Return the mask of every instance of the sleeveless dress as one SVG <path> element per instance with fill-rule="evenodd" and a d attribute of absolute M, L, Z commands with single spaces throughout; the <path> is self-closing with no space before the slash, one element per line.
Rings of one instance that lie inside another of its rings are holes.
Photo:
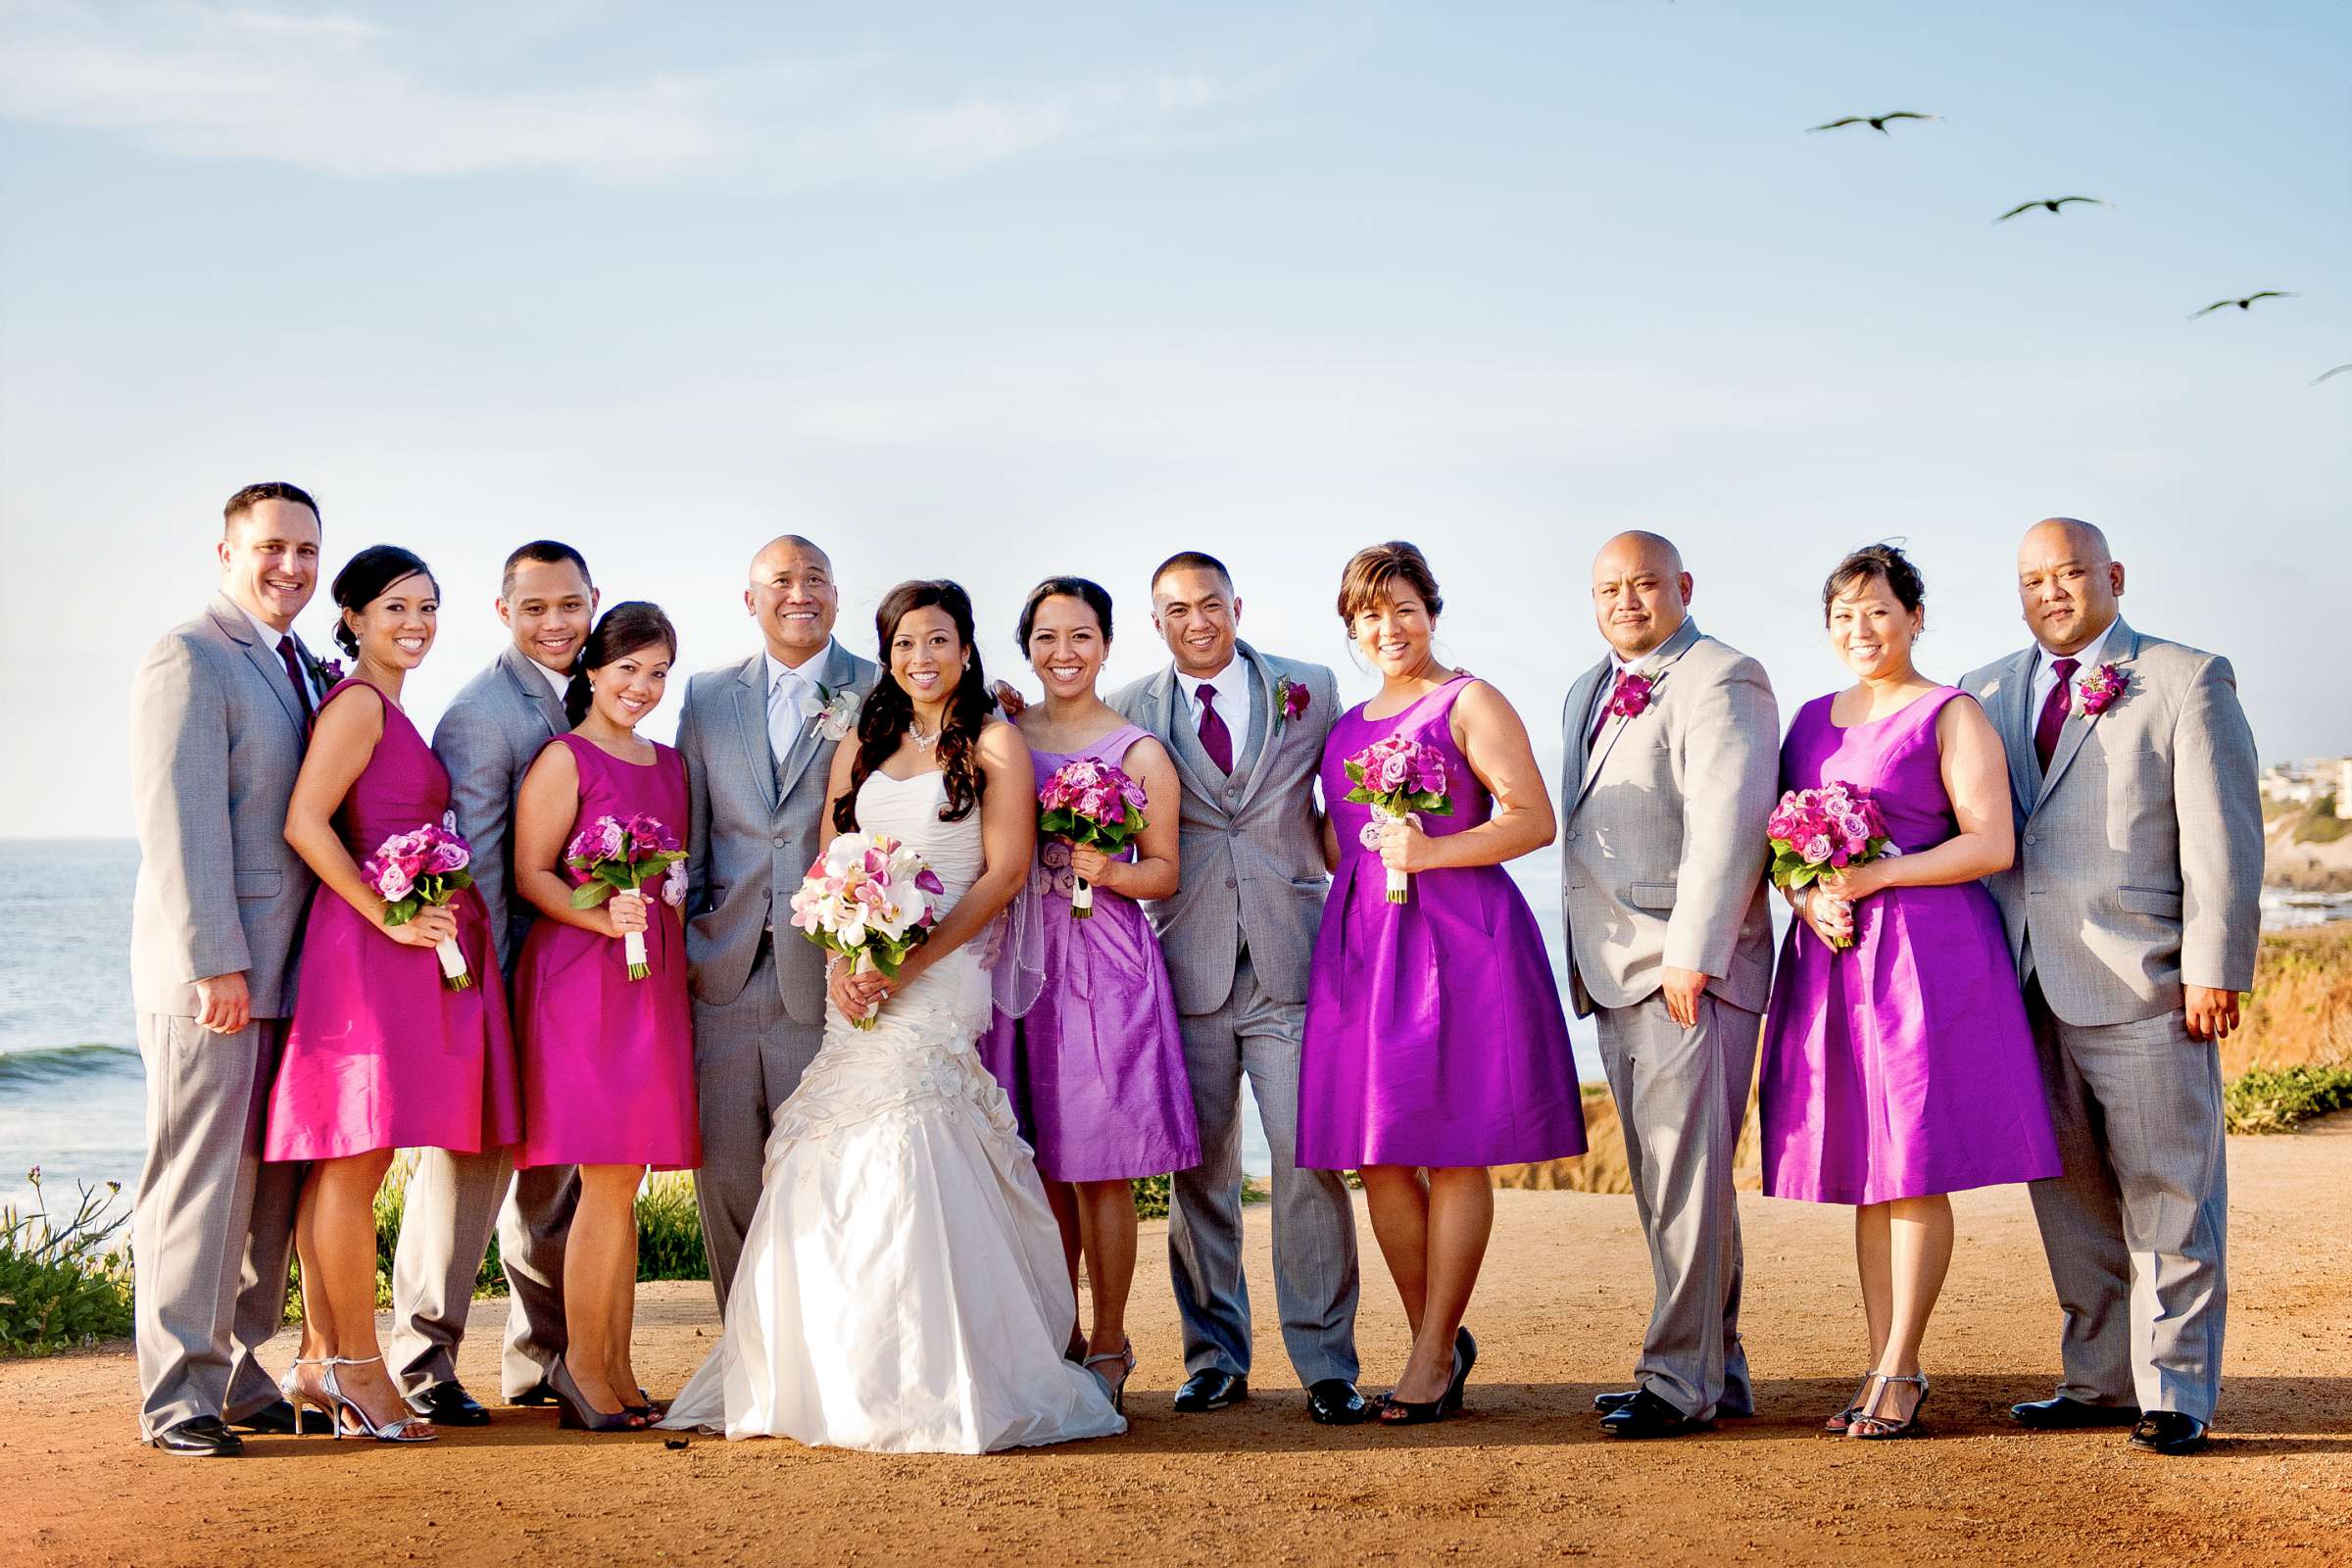
<path fill-rule="evenodd" d="M 671 1405 L 663 1425 L 878 1451 L 973 1453 L 1122 1433 L 1126 1427 L 1098 1378 L 1061 1358 L 1077 1313 L 1056 1225 L 1005 1094 L 982 1065 L 972 1044 L 992 1013 L 989 977 L 969 942 L 944 956 L 881 1008 L 872 1031 L 858 1030 L 829 1007 L 821 1050 L 776 1116 L 766 1147 L 762 1193 L 749 1226 L 718 1345 Z M 859 827 L 898 835 L 924 856 L 954 901 L 966 893 L 985 865 L 979 813 L 943 822 L 944 774 L 933 770 L 902 781 L 875 772 L 857 794 Z"/>
<path fill-rule="evenodd" d="M 299 952 L 299 979 L 293 1018 L 270 1095 L 262 1157 L 278 1161 L 334 1158 L 392 1147 L 472 1152 L 514 1144 L 519 1135 L 519 1100 L 505 994 L 483 901 L 470 887 L 452 900 L 460 946 L 474 983 L 464 991 L 447 990 L 433 949 L 401 945 L 330 888 L 321 888 L 311 904 Z M 345 849 L 358 863 L 393 835 L 448 821 L 450 787 L 446 769 L 405 712 L 386 698 L 381 738 L 333 819 Z M 356 687 L 373 687 L 354 676 L 335 685 L 320 702 L 320 712 Z"/>
<path fill-rule="evenodd" d="M 659 881 L 645 887 L 649 918 L 644 947 L 652 973 L 641 981 L 628 978 L 624 941 L 546 918 L 532 922 L 514 979 L 514 1018 L 519 1054 L 525 1132 L 514 1161 L 518 1168 L 552 1164 L 648 1164 L 659 1169 L 694 1169 L 701 1158 L 686 956 L 679 911 L 662 900 Z M 573 733 L 547 742 L 569 750 L 578 767 L 578 806 L 570 833 L 601 816 L 652 815 L 685 844 L 689 813 L 687 781 L 680 754 L 657 743 L 654 762 L 633 765 Z"/>
<path fill-rule="evenodd" d="M 1855 905 L 1855 946 L 1836 953 L 1799 919 L 1791 922 L 1782 949 L 1767 1014 L 1760 1082 L 1764 1190 L 1770 1196 L 1824 1202 L 1865 1204 L 2062 1174 L 2041 1076 L 2001 917 L 1987 889 L 1972 883 L 1883 889 Z M 1908 854 L 1931 849 L 1959 830 L 1940 773 L 1936 716 L 1961 691 L 1946 686 L 1883 718 L 1843 728 L 1832 723 L 1830 696 L 1806 704 L 1792 723 L 1782 750 L 1782 789 L 1814 788 L 1833 780 L 1870 787 L 1895 844 Z"/>
<path fill-rule="evenodd" d="M 1372 817 L 1369 807 L 1348 803 L 1344 760 L 1383 737 L 1402 734 L 1446 755 L 1452 815 L 1423 815 L 1422 829 L 1434 838 L 1464 831 L 1491 819 L 1493 801 L 1450 737 L 1449 712 L 1472 677 L 1465 672 L 1390 718 L 1369 719 L 1360 704 L 1337 720 L 1325 746 L 1320 778 L 1340 847 L 1340 859 L 1314 950 L 1301 1056 L 1297 1164 L 1337 1171 L 1371 1164 L 1450 1167 L 1535 1161 L 1580 1154 L 1586 1150 L 1579 1080 L 1553 971 L 1533 913 L 1501 864 L 1413 873 L 1407 904 L 1387 903 L 1385 866 L 1360 836 Z"/>
<path fill-rule="evenodd" d="M 1172 990 L 1158 941 L 1138 902 L 1097 887 L 1092 917 L 1080 921 L 1072 912 L 1069 845 L 1055 840 L 1041 843 L 1028 894 L 1039 901 L 1044 942 L 1044 984 L 1035 1005 L 1019 1020 L 999 1014 L 979 1047 L 983 1061 L 1012 1098 L 1042 1176 L 1059 1182 L 1124 1179 L 1189 1169 L 1200 1160 L 1194 1106 Z M 1039 788 L 1062 765 L 1079 759 L 1117 765 L 1148 731 L 1126 724 L 1077 753 L 1031 752 Z"/>

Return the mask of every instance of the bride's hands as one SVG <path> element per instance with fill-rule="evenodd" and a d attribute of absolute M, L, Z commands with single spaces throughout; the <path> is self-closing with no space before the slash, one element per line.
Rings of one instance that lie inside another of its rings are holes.
<path fill-rule="evenodd" d="M 861 1020 L 870 1016 L 889 999 L 896 987 L 893 981 L 878 970 L 858 972 L 846 960 L 837 959 L 828 967 L 827 982 L 828 997 L 845 1017 L 854 1020 Z"/>

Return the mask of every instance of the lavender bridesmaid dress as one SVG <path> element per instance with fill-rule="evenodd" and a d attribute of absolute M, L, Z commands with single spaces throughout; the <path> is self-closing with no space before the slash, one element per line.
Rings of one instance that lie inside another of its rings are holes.
<path fill-rule="evenodd" d="M 1111 1180 L 1162 1174 L 1200 1163 L 1195 1113 L 1171 986 L 1157 938 L 1137 902 L 1098 886 L 1091 918 L 1073 916 L 1068 846 L 1058 841 L 1041 842 L 1031 883 L 1043 915 L 1044 987 L 1034 1006 L 1018 1021 L 999 1014 L 977 1045 L 984 1062 L 1014 1102 L 1042 1176 L 1059 1182 Z M 1077 753 L 1031 752 L 1039 788 L 1062 765 L 1079 759 L 1122 766 L 1127 751 L 1149 732 L 1124 724 Z"/>
<path fill-rule="evenodd" d="M 1434 838 L 1465 831 L 1491 819 L 1493 801 L 1451 739 L 1448 715 L 1472 677 L 1465 672 L 1390 718 L 1369 719 L 1361 704 L 1336 721 L 1323 752 L 1322 785 L 1340 846 L 1340 862 L 1323 915 L 1312 964 L 1301 1059 L 1297 1162 L 1305 1169 L 1350 1169 L 1369 1164 L 1455 1167 L 1537 1161 L 1582 1154 L 1586 1149 L 1579 1081 L 1553 971 L 1533 913 L 1501 864 L 1414 873 L 1407 904 L 1387 903 L 1384 864 L 1359 837 L 1371 817 L 1369 807 L 1347 803 L 1346 759 L 1382 737 L 1403 734 L 1446 754 L 1453 814 L 1424 816 L 1421 827 Z"/>
<path fill-rule="evenodd" d="M 1972 883 L 1883 889 L 1855 906 L 1855 946 L 1834 953 L 1802 920 L 1791 922 L 1782 949 L 1767 1014 L 1760 1086 L 1765 1193 L 1775 1197 L 1858 1205 L 2057 1176 L 2062 1172 L 2034 1048 L 2000 915 L 1985 887 Z M 1806 704 L 1791 724 L 1782 752 L 1782 788 L 1813 788 L 1834 780 L 1870 787 L 1895 844 L 1908 854 L 1931 849 L 1959 830 L 1941 775 L 1936 715 L 1963 692 L 1947 686 L 1894 713 L 1846 728 L 1832 723 L 1830 696 Z"/>
<path fill-rule="evenodd" d="M 691 1169 L 701 1164 L 699 1122 L 682 922 L 655 884 L 646 887 L 649 921 L 644 950 L 652 972 L 641 980 L 629 979 L 623 941 L 551 919 L 534 921 L 516 967 L 514 989 L 514 1022 L 520 1056 L 525 1134 L 514 1161 L 518 1168 L 552 1164 L 647 1164 L 660 1169 Z M 685 844 L 689 808 L 685 767 L 677 751 L 657 744 L 653 763 L 628 763 L 574 733 L 548 742 L 568 749 L 576 761 L 579 796 L 573 828 L 602 816 L 652 815 Z"/>
<path fill-rule="evenodd" d="M 463 992 L 446 989 L 433 949 L 402 945 L 330 889 L 322 887 L 312 902 L 299 954 L 299 984 L 292 1022 L 270 1096 L 263 1153 L 270 1161 L 334 1158 L 389 1148 L 434 1148 L 468 1152 L 514 1143 L 519 1135 L 517 1083 L 505 996 L 484 905 L 470 888 L 452 901 L 460 946 L 474 983 Z M 384 699 L 382 736 L 334 818 L 342 843 L 355 861 L 363 861 L 390 836 L 445 821 L 450 784 L 445 767 L 400 707 Z M 339 683 L 322 698 L 319 712 L 356 687 L 374 688 L 355 677 Z"/>

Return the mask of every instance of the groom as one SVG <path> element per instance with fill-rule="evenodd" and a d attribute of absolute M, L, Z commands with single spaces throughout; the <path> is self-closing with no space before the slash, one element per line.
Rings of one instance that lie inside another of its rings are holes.
<path fill-rule="evenodd" d="M 1173 982 L 1203 1163 L 1173 1175 L 1168 1248 L 1191 1374 L 1174 1400 L 1178 1412 L 1215 1411 L 1247 1398 L 1251 1348 L 1250 1316 L 1242 1265 L 1241 1082 L 1248 1076 L 1272 1152 L 1273 1263 L 1286 1350 L 1308 1395 L 1309 1415 L 1322 1424 L 1357 1424 L 1371 1413 L 1355 1386 L 1358 1364 L 1353 1338 L 1359 1276 L 1350 1199 L 1339 1173 L 1301 1170 L 1295 1164 L 1298 1065 L 1309 966 L 1327 886 L 1314 787 L 1326 737 L 1338 713 L 1337 684 L 1329 668 L 1266 657 L 1236 638 L 1242 604 L 1221 562 L 1189 551 L 1166 561 L 1152 578 L 1153 621 L 1173 656 L 1172 666 L 1111 696 L 1109 706 L 1167 746 L 1182 781 L 1179 892 L 1149 906 Z"/>
<path fill-rule="evenodd" d="M 871 690 L 880 670 L 832 640 L 839 597 L 829 559 L 813 542 L 787 534 L 765 545 L 753 560 L 744 602 L 766 646 L 747 661 L 692 676 L 681 710 L 676 745 L 688 770 L 691 806 L 686 931 L 704 1162 L 695 1184 L 710 1275 L 722 1313 L 761 1185 L 764 1149 L 774 1111 L 791 1094 L 821 1044 L 825 1003 L 822 953 L 788 925 L 790 899 L 832 831 L 820 818 L 836 742 L 820 733 L 819 716 L 839 699 L 854 705 Z"/>
<path fill-rule="evenodd" d="M 1767 860 L 1765 822 L 1777 799 L 1779 722 L 1769 680 L 1757 662 L 1701 633 L 1688 612 L 1693 583 L 1673 544 L 1653 533 L 1627 532 L 1605 543 L 1592 568 L 1594 612 L 1610 655 L 1574 683 L 1565 704 L 1561 840 L 1571 993 L 1579 1016 L 1596 1015 L 1602 1062 L 1618 1111 L 1634 1197 L 1652 1263 L 1655 1298 L 1633 1389 L 1595 1397 L 1607 1436 L 1663 1439 L 1704 1429 L 1718 1415 L 1750 1415 L 1754 1401 L 1738 1326 L 1742 1261 L 1733 1175 L 1773 965 L 1770 912 L 1761 889 Z"/>
<path fill-rule="evenodd" d="M 2015 1404 L 2012 1417 L 2033 1430 L 2131 1425 L 2133 1447 L 2176 1455 L 2202 1447 L 2218 1397 L 2226 1300 L 2227 1200 L 2221 1077 L 2215 1045 L 2238 1024 L 2238 995 L 2253 985 L 2264 842 L 2254 743 L 2226 659 L 2136 632 L 2119 617 L 2126 573 L 2097 527 L 2057 516 L 2034 524 L 2020 549 L 2018 590 L 2034 645 L 1963 678 L 2003 736 L 2018 824 L 2016 864 L 1989 882 L 2004 914 L 2041 1059 L 2065 1174 L 2030 1186 L 2061 1308 L 2064 1380 L 2054 1397 Z"/>

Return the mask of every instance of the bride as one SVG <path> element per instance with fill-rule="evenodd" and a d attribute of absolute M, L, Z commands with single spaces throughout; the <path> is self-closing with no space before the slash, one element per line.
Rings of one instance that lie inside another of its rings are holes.
<path fill-rule="evenodd" d="M 832 963 L 823 1047 L 773 1122 L 761 1189 L 717 1347 L 674 1401 L 662 1425 L 883 1451 L 978 1452 L 1116 1434 L 1126 1429 L 1102 1381 L 1062 1358 L 1077 1311 L 1055 1222 L 1004 1093 L 980 1063 L 973 1042 L 990 1018 L 991 981 L 973 948 L 1029 874 L 1036 815 L 1027 749 L 1014 728 L 992 717 L 967 594 L 952 581 L 911 581 L 891 591 L 876 615 L 886 673 L 858 715 L 857 744 L 837 749 L 826 807 L 835 831 L 890 832 L 920 852 L 945 885 L 950 907 L 894 980 Z M 847 1020 L 874 1013 L 870 1033 Z"/>

